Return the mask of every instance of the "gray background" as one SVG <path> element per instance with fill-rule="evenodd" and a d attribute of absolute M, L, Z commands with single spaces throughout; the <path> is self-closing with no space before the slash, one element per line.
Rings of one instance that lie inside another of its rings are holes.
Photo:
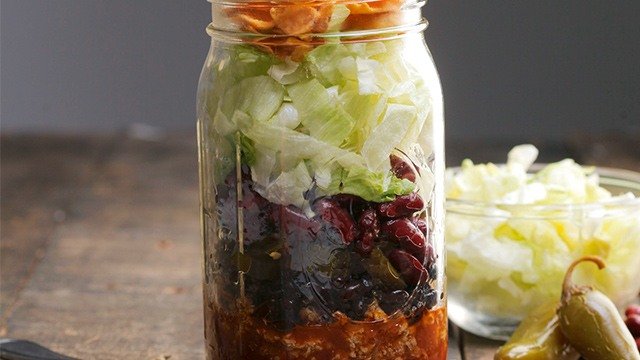
<path fill-rule="evenodd" d="M 448 140 L 497 141 L 558 141 L 577 133 L 638 132 L 640 128 L 640 0 L 571 0 L 519 1 L 431 0 L 424 11 L 431 23 L 426 36 L 439 68 L 445 93 Z M 197 78 L 208 47 L 208 38 L 204 32 L 210 14 L 208 4 L 203 0 L 2 0 L 0 4 L 1 68 L 1 128 L 3 133 L 31 132 L 82 133 L 119 131 L 135 123 L 153 125 L 172 131 L 192 131 L 194 127 L 194 102 Z"/>

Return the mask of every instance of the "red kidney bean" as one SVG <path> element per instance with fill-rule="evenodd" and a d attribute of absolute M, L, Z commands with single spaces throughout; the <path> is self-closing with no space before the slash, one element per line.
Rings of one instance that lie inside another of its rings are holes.
<path fill-rule="evenodd" d="M 426 220 L 422 218 L 417 217 L 413 217 L 411 220 L 411 221 L 425 236 L 425 238 L 428 234 L 428 226 Z"/>
<path fill-rule="evenodd" d="M 365 231 L 361 237 L 360 237 L 355 244 L 355 250 L 361 255 L 366 257 L 370 255 L 374 247 L 374 242 L 377 237 L 373 232 L 369 231 Z"/>
<path fill-rule="evenodd" d="M 361 234 L 357 240 L 355 247 L 355 249 L 361 256 L 368 256 L 374 248 L 374 241 L 378 238 L 380 231 L 380 225 L 376 211 L 372 208 L 368 208 L 363 211 L 358 220 L 359 229 Z"/>
<path fill-rule="evenodd" d="M 365 201 L 361 198 L 355 195 L 347 194 L 339 194 L 332 196 L 331 199 L 336 201 L 341 205 L 345 207 L 347 207 L 353 204 L 356 205 L 362 205 Z"/>
<path fill-rule="evenodd" d="M 636 338 L 635 337 L 635 342 L 638 349 L 640 352 L 640 337 Z"/>
<path fill-rule="evenodd" d="M 404 160 L 398 156 L 394 155 L 390 156 L 391 169 L 395 176 L 401 179 L 406 179 L 410 181 L 415 183 L 416 179 L 416 175 L 414 170 L 409 163 Z"/>
<path fill-rule="evenodd" d="M 371 231 L 376 238 L 379 234 L 380 226 L 377 214 L 375 210 L 371 208 L 364 210 L 360 217 L 358 221 L 358 225 L 363 233 L 364 232 Z"/>
<path fill-rule="evenodd" d="M 628 317 L 634 314 L 640 315 L 640 305 L 630 305 L 625 311 L 625 316 Z"/>
<path fill-rule="evenodd" d="M 427 249 L 424 234 L 409 220 L 405 218 L 401 219 L 397 219 L 386 222 L 383 227 L 383 231 L 389 236 L 390 240 L 395 241 L 399 244 L 401 248 L 405 250 L 414 256 L 422 262 L 424 261 L 427 254 Z"/>
<path fill-rule="evenodd" d="M 423 210 L 424 206 L 424 201 L 416 192 L 402 196 L 398 196 L 394 201 L 379 204 L 378 209 L 379 213 L 384 216 L 390 218 L 396 218 L 409 216 L 418 211 Z"/>
<path fill-rule="evenodd" d="M 401 290 L 396 290 L 392 292 L 381 292 L 375 295 L 378 301 L 381 308 L 388 314 L 393 314 L 398 310 L 404 307 L 408 300 L 409 300 L 410 296 L 407 291 Z"/>
<path fill-rule="evenodd" d="M 436 264 L 436 255 L 433 247 L 431 244 L 427 244 L 426 254 L 425 257 L 424 266 L 427 270 L 429 275 L 430 276 L 428 277 L 433 279 L 437 277 L 438 268 Z"/>
<path fill-rule="evenodd" d="M 363 286 L 359 283 L 349 285 L 345 290 L 342 295 L 342 299 L 345 300 L 350 300 L 358 296 Z"/>
<path fill-rule="evenodd" d="M 317 234 L 321 228 L 321 224 L 317 221 L 310 219 L 303 214 L 292 208 L 284 206 L 280 206 L 278 211 L 273 211 L 273 213 L 278 218 L 273 220 L 279 220 L 282 224 L 287 230 L 287 231 L 291 231 L 290 227 L 293 226 L 300 228 L 313 234 Z"/>
<path fill-rule="evenodd" d="M 428 280 L 428 273 L 422 265 L 417 259 L 407 252 L 399 249 L 394 249 L 389 253 L 388 258 L 393 266 L 401 275 L 404 281 L 411 286 L 417 285 L 421 280 L 425 281 Z"/>
<path fill-rule="evenodd" d="M 628 316 L 625 322 L 626 325 L 629 330 L 634 338 L 636 338 L 640 337 L 640 315 L 638 314 L 630 314 L 632 315 Z"/>
<path fill-rule="evenodd" d="M 340 233 L 345 244 L 350 244 L 355 239 L 357 230 L 355 223 L 349 212 L 341 207 L 336 201 L 328 199 L 321 199 L 315 203 L 314 209 L 319 216 L 326 222 L 335 227 Z"/>
<path fill-rule="evenodd" d="M 426 267 L 430 267 L 435 264 L 436 256 L 433 246 L 430 244 L 426 244 L 425 256 L 425 260 L 424 263 Z"/>
<path fill-rule="evenodd" d="M 331 199 L 337 201 L 339 205 L 349 212 L 352 218 L 356 219 L 362 211 L 368 207 L 368 202 L 361 198 L 357 196 L 348 194 L 338 194 L 331 197 Z"/>
<path fill-rule="evenodd" d="M 243 208 L 247 210 L 264 211 L 270 211 L 271 203 L 266 199 L 253 190 L 246 186 L 243 190 L 243 198 L 239 205 L 243 207 Z"/>

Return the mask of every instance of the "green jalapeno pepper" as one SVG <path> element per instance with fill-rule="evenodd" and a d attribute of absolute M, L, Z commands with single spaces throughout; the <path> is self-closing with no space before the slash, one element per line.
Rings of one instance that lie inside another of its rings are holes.
<path fill-rule="evenodd" d="M 571 347 L 559 328 L 559 319 L 557 313 L 558 301 L 554 301 L 546 303 L 535 309 L 522 321 L 507 343 L 500 348 L 494 356 L 494 360 L 573 360 L 578 359 L 579 355 L 576 350 Z"/>
<path fill-rule="evenodd" d="M 560 329 L 571 345 L 587 360 L 640 360 L 640 355 L 636 346 L 634 340 L 613 303 L 602 293 L 589 286 L 577 286 L 573 284 L 571 279 L 574 268 L 583 261 L 590 261 L 598 265 L 599 269 L 605 268 L 605 262 L 598 256 L 585 256 L 573 262 L 567 271 L 563 284 L 563 289 L 560 306 L 558 312 Z"/>

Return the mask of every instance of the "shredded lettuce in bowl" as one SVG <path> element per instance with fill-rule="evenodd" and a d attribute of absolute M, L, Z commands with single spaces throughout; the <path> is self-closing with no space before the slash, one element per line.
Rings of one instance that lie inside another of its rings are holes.
<path fill-rule="evenodd" d="M 640 288 L 640 199 L 629 190 L 615 195 L 603 186 L 597 169 L 580 165 L 569 159 L 546 165 L 536 172 L 529 172 L 539 152 L 533 145 L 520 145 L 510 151 L 506 164 L 475 164 L 470 160 L 465 160 L 460 168 L 446 170 L 447 215 L 445 229 L 450 300 L 476 313 L 501 318 L 520 319 L 538 304 L 559 296 L 560 286 L 564 272 L 571 261 L 583 255 L 592 254 L 602 256 L 609 266 L 601 273 L 589 267 L 578 268 L 578 281 L 592 284 L 607 294 L 619 307 L 635 298 Z"/>

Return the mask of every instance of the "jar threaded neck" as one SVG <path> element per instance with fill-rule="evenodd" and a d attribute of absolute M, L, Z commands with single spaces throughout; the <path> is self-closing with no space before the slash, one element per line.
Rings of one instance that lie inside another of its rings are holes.
<path fill-rule="evenodd" d="M 280 1 L 217 1 L 209 0 L 212 4 L 212 23 L 206 28 L 209 35 L 227 40 L 240 40 L 262 38 L 285 39 L 289 38 L 307 43 L 327 38 L 380 37 L 396 36 L 400 34 L 423 31 L 427 24 L 421 14 L 421 9 L 427 0 L 350 0 L 336 1 L 318 0 L 298 2 Z"/>

